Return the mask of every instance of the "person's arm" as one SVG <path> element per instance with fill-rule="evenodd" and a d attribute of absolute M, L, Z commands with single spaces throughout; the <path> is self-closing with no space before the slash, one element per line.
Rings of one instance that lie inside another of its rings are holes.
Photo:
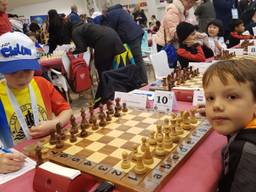
<path fill-rule="evenodd" d="M 70 117 L 72 113 L 70 106 L 61 95 L 54 87 L 51 83 L 46 80 L 41 78 L 42 79 L 38 78 L 40 79 L 36 81 L 42 85 L 40 86 L 44 85 L 44 90 L 48 94 L 42 93 L 45 105 L 46 105 L 46 109 L 49 110 L 50 107 L 52 112 L 55 114 L 55 118 L 47 120 L 47 121 L 40 122 L 40 126 L 30 128 L 30 134 L 32 138 L 36 138 L 45 136 L 49 134 L 51 129 L 55 129 L 56 125 L 56 124 L 60 122 L 63 126 L 67 124 L 69 121 Z"/>
<path fill-rule="evenodd" d="M 18 170 L 21 169 L 24 164 L 25 160 L 25 156 L 19 153 L 13 152 L 15 153 L 1 153 L 0 156 L 0 172 L 1 174 L 13 172 Z"/>
<path fill-rule="evenodd" d="M 194 15 L 199 17 L 201 15 L 202 11 L 202 5 L 200 5 L 195 9 L 194 14 Z"/>
<path fill-rule="evenodd" d="M 85 52 L 87 51 L 87 46 L 84 39 L 83 38 L 80 31 L 75 29 L 72 33 L 72 39 L 74 43 L 76 46 L 76 48 L 74 52 L 75 54 Z"/>
<path fill-rule="evenodd" d="M 66 125 L 69 121 L 70 118 L 72 114 L 72 110 L 71 109 L 67 109 L 67 110 L 62 111 L 58 116 L 51 120 L 49 120 L 41 122 L 39 126 L 34 127 L 30 128 L 30 135 L 33 139 L 38 138 L 49 135 L 51 130 L 56 128 L 56 124 L 60 122 L 62 126 Z"/>
<path fill-rule="evenodd" d="M 194 54 L 190 52 L 183 48 L 179 48 L 177 51 L 177 54 L 181 57 L 185 58 L 189 60 L 194 61 L 204 62 L 206 59 L 203 51 L 200 45 L 199 45 L 195 48 L 197 49 L 197 53 Z"/>

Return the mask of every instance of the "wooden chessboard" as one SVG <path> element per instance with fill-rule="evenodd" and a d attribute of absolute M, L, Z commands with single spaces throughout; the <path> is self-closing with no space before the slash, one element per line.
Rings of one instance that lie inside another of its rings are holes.
<path fill-rule="evenodd" d="M 141 111 L 130 109 L 127 113 L 122 113 L 121 117 L 117 118 L 113 117 L 111 122 L 106 125 L 106 126 L 95 131 L 90 128 L 86 130 L 90 133 L 84 138 L 77 137 L 77 141 L 73 143 L 70 142 L 68 133 L 66 133 L 66 138 L 64 142 L 64 147 L 60 149 L 56 149 L 55 145 L 51 145 L 47 142 L 43 144 L 43 148 L 48 150 L 48 159 L 56 163 L 66 166 L 81 170 L 83 172 L 93 175 L 100 180 L 107 180 L 113 183 L 121 190 L 125 191 L 148 192 L 158 191 L 164 183 L 169 180 L 172 175 L 203 139 L 207 136 L 211 129 L 208 123 L 205 119 L 199 119 L 197 124 L 193 125 L 193 129 L 189 131 L 184 131 L 183 135 L 179 135 L 180 140 L 178 143 L 174 143 L 172 148 L 166 151 L 166 155 L 162 157 L 153 156 L 154 163 L 151 165 L 145 165 L 147 168 L 147 172 L 142 175 L 137 175 L 133 170 L 137 162 L 132 161 L 129 169 L 121 169 L 122 157 L 122 153 L 125 151 L 131 155 L 133 150 L 133 146 L 141 144 L 142 137 L 148 137 L 152 130 L 156 131 L 156 123 L 167 118 L 170 118 L 170 115 L 159 113 L 155 113 L 147 111 Z M 154 155 L 155 146 L 149 146 Z"/>
<path fill-rule="evenodd" d="M 180 90 L 195 90 L 201 88 L 202 88 L 202 75 L 197 76 L 192 78 L 193 79 L 187 80 L 185 82 L 178 85 L 176 83 L 175 86 L 171 89 Z M 158 80 L 149 85 L 149 90 L 153 91 L 158 90 L 164 91 L 168 91 L 168 86 L 163 86 L 162 80 Z"/>

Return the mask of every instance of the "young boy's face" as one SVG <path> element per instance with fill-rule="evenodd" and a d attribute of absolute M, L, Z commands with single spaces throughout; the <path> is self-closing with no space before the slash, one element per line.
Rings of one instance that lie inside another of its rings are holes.
<path fill-rule="evenodd" d="M 208 33 L 210 37 L 214 37 L 218 36 L 219 31 L 219 27 L 218 27 L 215 25 L 212 24 L 208 26 Z"/>
<path fill-rule="evenodd" d="M 194 44 L 196 39 L 196 31 L 193 32 L 182 42 L 188 46 L 190 46 Z"/>
<path fill-rule="evenodd" d="M 239 33 L 241 33 L 245 31 L 244 23 L 243 23 L 239 24 L 239 25 L 235 27 L 235 31 Z"/>
<path fill-rule="evenodd" d="M 4 74 L 5 78 L 7 82 L 8 86 L 9 87 L 13 89 L 19 89 L 19 90 L 24 88 L 29 84 L 33 77 L 34 73 L 34 71 L 32 70 L 22 70 L 24 71 L 20 71 L 8 74 Z"/>
<path fill-rule="evenodd" d="M 204 88 L 206 100 L 206 115 L 215 130 L 221 134 L 226 135 L 230 135 L 240 129 L 245 127 L 254 117 L 256 110 L 256 103 L 253 96 L 249 83 L 238 83 L 232 76 L 228 76 L 228 82 L 225 86 L 217 76 L 213 76 L 208 85 Z"/>

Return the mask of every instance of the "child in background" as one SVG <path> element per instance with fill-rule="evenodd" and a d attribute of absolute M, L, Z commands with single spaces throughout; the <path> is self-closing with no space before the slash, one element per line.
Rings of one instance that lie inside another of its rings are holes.
<path fill-rule="evenodd" d="M 37 52 L 38 58 L 40 58 L 43 54 L 44 56 L 45 52 L 39 43 L 36 37 L 36 33 L 34 32 L 29 32 L 26 34 L 35 44 L 35 45 Z"/>
<path fill-rule="evenodd" d="M 240 40 L 253 39 L 254 36 L 252 35 L 243 35 L 243 32 L 245 32 L 245 28 L 244 23 L 241 19 L 233 19 L 231 23 L 231 30 L 229 38 L 227 43 L 227 47 L 230 48 L 240 44 Z"/>
<path fill-rule="evenodd" d="M 202 34 L 197 32 L 196 33 L 195 26 L 189 23 L 185 22 L 182 22 L 177 26 L 176 31 L 179 42 L 179 47 L 177 50 L 178 61 L 179 61 L 182 68 L 187 67 L 188 67 L 190 61 L 191 62 L 204 62 L 206 59 L 214 56 L 213 51 L 205 45 L 205 42 L 208 42 L 206 34 Z"/>
<path fill-rule="evenodd" d="M 208 44 L 209 48 L 211 48 L 214 53 L 214 55 L 218 55 L 220 54 L 222 50 L 226 49 L 227 47 L 224 41 L 223 32 L 223 26 L 221 21 L 217 19 L 214 20 L 208 23 L 207 27 L 208 41 L 209 41 Z"/>
<path fill-rule="evenodd" d="M 256 117 L 256 64 L 255 60 L 244 59 L 221 61 L 210 66 L 203 75 L 203 84 L 206 100 L 206 115 L 213 128 L 220 134 L 227 136 L 228 140 L 228 144 L 224 148 L 222 153 L 223 165 L 223 169 L 221 177 L 219 181 L 218 192 L 236 192 L 240 191 L 247 192 L 254 192 L 256 188 Z"/>
<path fill-rule="evenodd" d="M 35 44 L 29 37 L 22 33 L 18 32 L 10 32 L 0 36 L 0 73 L 4 74 L 5 79 L 0 82 L 0 140 L 6 148 L 12 147 L 16 144 L 25 139 L 38 138 L 48 135 L 52 129 L 55 129 L 57 123 L 59 122 L 63 125 L 68 122 L 72 112 L 69 105 L 50 82 L 40 77 L 34 77 L 34 71 L 40 69 L 40 65 L 37 60 Z M 0 173 L 6 173 L 15 171 L 21 168 L 24 162 L 24 155 L 13 153 L 1 154 L 0 163 Z"/>

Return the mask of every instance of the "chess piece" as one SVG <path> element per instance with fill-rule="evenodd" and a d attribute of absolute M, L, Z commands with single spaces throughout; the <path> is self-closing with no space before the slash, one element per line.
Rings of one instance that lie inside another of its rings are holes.
<path fill-rule="evenodd" d="M 102 117 L 103 118 L 104 117 L 105 119 L 106 115 L 104 112 L 104 109 L 102 104 L 100 104 L 99 107 L 99 118 Z"/>
<path fill-rule="evenodd" d="M 56 124 L 56 131 L 58 135 L 59 135 L 61 140 L 64 140 L 66 137 L 63 129 L 62 128 L 61 123 L 60 122 Z"/>
<path fill-rule="evenodd" d="M 166 152 L 165 151 L 163 145 L 163 138 L 159 137 L 157 139 L 157 145 L 155 150 L 155 154 L 158 156 L 164 156 Z"/>
<path fill-rule="evenodd" d="M 99 117 L 100 121 L 99 122 L 99 126 L 103 127 L 107 126 L 106 125 L 105 115 L 100 115 Z"/>
<path fill-rule="evenodd" d="M 42 153 L 42 149 L 38 144 L 35 149 L 35 154 L 37 165 L 39 165 L 43 163 Z"/>
<path fill-rule="evenodd" d="M 75 134 L 75 130 L 74 129 L 70 129 L 70 142 L 73 143 L 77 141 L 76 135 Z"/>
<path fill-rule="evenodd" d="M 153 164 L 154 160 L 153 161 L 152 153 L 151 153 L 149 145 L 146 144 L 145 149 L 144 155 L 143 156 L 143 160 L 144 164 L 149 165 Z"/>
<path fill-rule="evenodd" d="M 61 139 L 61 136 L 58 134 L 57 133 L 56 140 L 56 147 L 57 149 L 61 149 L 64 145 Z"/>
<path fill-rule="evenodd" d="M 134 172 L 139 175 L 145 174 L 147 172 L 147 168 L 144 166 L 143 162 L 143 158 L 142 154 L 136 154 L 136 164 L 134 168 Z"/>
<path fill-rule="evenodd" d="M 181 125 L 182 120 L 181 117 L 178 117 L 176 120 L 176 128 L 175 128 L 177 135 L 182 135 L 184 132 L 183 127 Z"/>
<path fill-rule="evenodd" d="M 116 107 L 115 106 L 115 111 L 114 116 L 116 117 L 120 117 L 121 115 L 119 111 L 121 111 Z"/>
<path fill-rule="evenodd" d="M 176 124 L 176 119 L 171 119 L 170 135 L 172 142 L 177 143 L 179 142 L 180 138 L 176 132 L 175 126 Z"/>
<path fill-rule="evenodd" d="M 92 130 L 97 130 L 99 128 L 96 117 L 94 120 L 93 118 L 92 126 Z"/>
<path fill-rule="evenodd" d="M 121 99 L 120 98 L 116 98 L 115 101 L 116 103 L 115 108 L 119 111 L 121 111 L 122 108 L 120 103 Z"/>
<path fill-rule="evenodd" d="M 107 103 L 107 109 L 109 113 L 110 114 L 114 114 L 114 111 L 112 105 L 112 101 L 109 100 Z"/>
<path fill-rule="evenodd" d="M 85 129 L 89 128 L 89 123 L 86 118 L 86 114 L 84 108 L 82 108 L 81 111 L 81 116 L 82 118 L 80 127 L 81 126 L 83 125 L 85 128 Z"/>
<path fill-rule="evenodd" d="M 197 124 L 198 121 L 195 115 L 196 111 L 196 109 L 192 109 L 190 110 L 191 116 L 191 123 L 193 124 Z"/>
<path fill-rule="evenodd" d="M 163 131 L 164 131 L 165 134 L 163 142 L 164 148 L 168 150 L 172 148 L 173 145 L 172 140 L 170 136 L 170 127 L 169 126 L 165 126 Z"/>
<path fill-rule="evenodd" d="M 165 76 L 162 80 L 162 86 L 165 87 L 167 86 L 167 78 Z"/>
<path fill-rule="evenodd" d="M 89 107 L 89 111 L 90 115 L 89 122 L 91 125 L 93 123 L 94 119 L 96 119 L 95 115 L 94 114 L 94 110 L 93 105 L 92 103 Z"/>
<path fill-rule="evenodd" d="M 82 138 L 87 136 L 88 134 L 86 130 L 86 126 L 83 124 L 81 124 L 81 128 L 80 137 L 82 137 Z"/>
<path fill-rule="evenodd" d="M 78 125 L 77 125 L 75 116 L 72 114 L 70 118 L 71 126 L 72 126 L 71 129 L 73 129 L 74 133 L 74 134 L 78 133 Z"/>
<path fill-rule="evenodd" d="M 131 165 L 131 164 L 128 158 L 128 154 L 125 150 L 122 154 L 122 159 L 121 168 L 124 169 L 129 169 Z"/>
<path fill-rule="evenodd" d="M 157 131 L 156 135 L 156 139 L 157 141 L 159 137 L 160 138 L 163 139 L 162 126 L 161 124 L 157 124 Z"/>
<path fill-rule="evenodd" d="M 142 140 L 141 148 L 140 148 L 142 152 L 145 152 L 146 148 L 146 141 L 147 141 L 146 137 L 142 137 L 141 141 Z"/>
<path fill-rule="evenodd" d="M 156 131 L 152 131 L 150 132 L 149 143 L 151 145 L 156 145 L 155 132 Z"/>
<path fill-rule="evenodd" d="M 131 154 L 131 159 L 134 161 L 136 161 L 136 156 L 139 152 L 138 151 L 138 145 L 136 144 L 134 144 L 132 148 L 133 148 L 133 150 Z"/>
<path fill-rule="evenodd" d="M 106 121 L 111 121 L 112 119 L 109 111 L 105 112 L 107 113 Z"/>
<path fill-rule="evenodd" d="M 126 103 L 123 103 L 122 112 L 128 112 L 128 107 L 127 109 Z"/>
<path fill-rule="evenodd" d="M 56 144 L 56 136 L 55 132 L 57 132 L 53 129 L 51 129 L 50 132 L 50 137 L 49 141 L 50 145 L 52 145 Z"/>
<path fill-rule="evenodd" d="M 192 128 L 190 122 L 190 118 L 188 110 L 187 112 L 186 110 L 183 114 L 182 119 L 183 125 L 183 129 L 186 130 L 190 130 Z"/>

